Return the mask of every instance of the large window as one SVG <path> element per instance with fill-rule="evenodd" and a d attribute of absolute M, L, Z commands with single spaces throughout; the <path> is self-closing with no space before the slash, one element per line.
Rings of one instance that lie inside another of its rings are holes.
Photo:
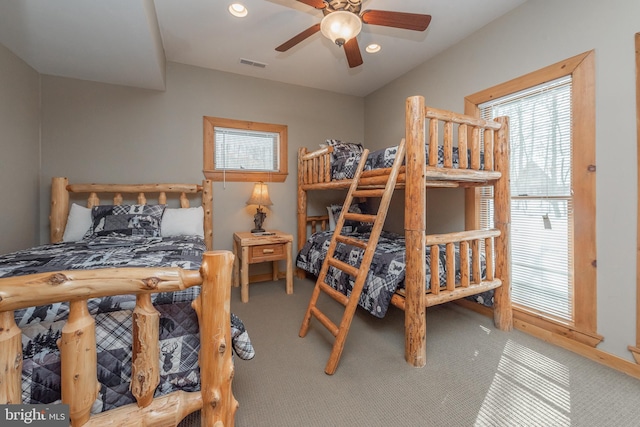
<path fill-rule="evenodd" d="M 488 119 L 504 116 L 510 117 L 510 159 L 512 231 L 512 299 L 513 303 L 533 311 L 568 322 L 572 322 L 573 314 L 572 234 L 573 208 L 571 189 L 571 75 L 479 105 L 482 117 Z M 480 228 L 493 228 L 493 200 L 492 187 L 486 187 L 480 194 Z"/>
<path fill-rule="evenodd" d="M 488 118 L 508 115 L 510 130 L 512 289 L 515 318 L 594 346 L 602 339 L 596 332 L 595 188 L 595 116 L 593 51 L 583 54 L 466 98 L 466 113 Z M 477 227 L 493 228 L 493 196 L 489 188 L 468 190 L 467 225 Z"/>
<path fill-rule="evenodd" d="M 204 116 L 204 173 L 207 178 L 219 181 L 268 181 L 283 182 L 287 175 L 287 126 L 217 118 Z"/>

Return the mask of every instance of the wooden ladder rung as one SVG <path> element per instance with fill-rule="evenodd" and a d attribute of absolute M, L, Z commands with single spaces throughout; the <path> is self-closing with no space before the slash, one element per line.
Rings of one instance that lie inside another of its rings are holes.
<path fill-rule="evenodd" d="M 357 213 L 347 212 L 348 213 L 344 213 L 344 219 L 346 220 L 357 221 L 361 222 L 374 223 L 377 217 L 377 215 L 369 214 L 361 214 Z"/>
<path fill-rule="evenodd" d="M 359 272 L 359 269 L 341 261 L 334 258 L 330 258 L 329 260 L 328 258 L 328 264 L 351 275 L 352 277 L 356 277 Z"/>
<path fill-rule="evenodd" d="M 315 306 L 311 307 L 311 313 L 319 320 L 321 324 L 325 326 L 334 337 L 338 335 L 339 329 L 334 323 Z"/>
<path fill-rule="evenodd" d="M 322 291 L 344 306 L 348 305 L 349 299 L 346 295 L 345 295 L 340 292 L 335 290 L 329 285 L 323 282 L 322 281 L 319 285 Z"/>
<path fill-rule="evenodd" d="M 363 189 L 355 190 L 353 193 L 353 197 L 356 198 L 363 198 L 382 197 L 385 191 L 384 187 L 379 189 Z"/>
<path fill-rule="evenodd" d="M 335 237 L 337 241 L 345 244 L 357 247 L 362 249 L 366 249 L 368 243 L 364 241 L 353 237 L 347 236 L 339 235 Z"/>

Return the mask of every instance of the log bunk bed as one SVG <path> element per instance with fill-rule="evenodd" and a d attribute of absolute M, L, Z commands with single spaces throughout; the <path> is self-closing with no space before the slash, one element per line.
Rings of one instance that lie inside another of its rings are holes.
<path fill-rule="evenodd" d="M 513 325 L 510 292 L 510 204 L 508 118 L 503 117 L 490 121 L 425 106 L 424 98 L 420 96 L 407 97 L 405 108 L 406 142 L 405 164 L 401 168 L 394 187 L 404 189 L 404 244 L 402 256 L 405 267 L 403 277 L 404 281 L 389 298 L 389 303 L 405 311 L 405 360 L 412 365 L 420 368 L 426 364 L 426 309 L 431 306 L 492 291 L 494 320 L 496 327 L 505 331 L 511 330 Z M 469 188 L 491 185 L 494 191 L 494 228 L 489 230 L 469 230 L 444 234 L 426 234 L 426 187 Z M 301 147 L 298 159 L 298 276 L 303 277 L 309 270 L 301 260 L 303 252 L 316 235 L 327 234 L 327 215 L 307 215 L 308 192 L 316 190 L 350 189 L 352 179 L 334 179 L 331 166 L 333 145 L 310 152 Z M 360 188 L 382 188 L 386 183 L 392 167 L 362 171 L 359 180 Z M 324 255 L 329 245 L 324 241 Z M 340 289 L 345 295 L 350 289 Z M 357 218 L 357 213 L 350 216 Z"/>
<path fill-rule="evenodd" d="M 232 348 L 238 352 L 232 326 L 234 316 L 230 312 L 230 289 L 233 255 L 227 251 L 212 251 L 212 184 L 209 180 L 199 184 L 152 184 L 132 185 L 110 184 L 69 184 L 67 178 L 53 178 L 50 220 L 50 244 L 33 249 L 42 250 L 45 246 L 66 248 L 63 239 L 70 215 L 70 203 L 77 193 L 88 193 L 87 207 L 104 208 L 97 194 L 113 195 L 113 209 L 142 205 L 146 208 L 166 208 L 167 196 L 179 198 L 180 208 L 173 209 L 179 215 L 199 208 L 189 208 L 189 195 L 202 197 L 199 240 L 196 246 L 184 246 L 180 236 L 169 242 L 161 236 L 163 248 L 157 249 L 166 258 L 172 257 L 176 264 L 170 267 L 142 262 L 143 266 L 122 268 L 117 262 L 109 267 L 78 267 L 34 273 L 30 272 L 28 260 L 12 274 L 5 274 L 7 265 L 0 256 L 0 399 L 0 404 L 68 403 L 71 426 L 138 425 L 176 425 L 188 414 L 200 409 L 202 425 L 232 426 L 238 405 L 231 388 L 234 371 Z M 57 390 L 57 401 L 34 401 L 25 385 L 25 367 L 48 360 L 55 351 L 59 348 L 57 366 L 39 375 L 47 378 L 60 377 L 56 384 L 36 385 L 36 367 L 30 389 L 52 387 L 42 394 Z M 108 405 L 104 402 L 110 394 L 101 383 L 107 368 L 97 365 L 104 354 L 96 350 L 100 345 L 109 347 L 104 353 L 108 354 L 126 383 L 114 386 L 133 403 L 126 404 L 118 397 Z M 95 336 L 101 325 L 97 317 L 121 313 L 119 303 L 127 319 L 107 330 L 107 335 Z M 188 342 L 186 332 L 165 346 L 159 344 L 168 331 L 178 333 L 179 328 L 191 330 Z M 182 368 L 185 356 L 190 359 L 190 377 L 178 378 L 172 369 Z M 96 314 L 96 301 L 108 305 L 118 298 L 120 302 L 111 306 L 108 314 Z M 34 346 L 45 347 L 42 336 L 50 338 L 49 349 L 30 358 Z M 166 314 L 179 308 L 186 323 L 179 324 Z M 35 338 L 25 336 L 32 323 L 44 332 Z M 147 205 L 147 193 L 158 194 L 158 205 Z M 174 252 L 181 252 L 193 255 L 190 261 L 178 260 Z M 118 350 L 109 342 L 129 337 Z M 52 308 L 67 307 L 68 316 L 60 316 L 61 308 L 51 316 Z M 125 201 L 137 195 L 137 205 L 123 205 L 123 194 Z M 178 362 L 173 359 L 178 344 L 182 353 Z M 171 244 L 179 245 L 177 251 L 171 252 L 165 248 Z M 177 295 L 192 292 L 177 304 Z M 101 395 L 103 399 L 102 407 L 95 409 Z M 247 350 L 254 351 L 246 335 Z M 99 255 L 112 261 L 115 255 Z M 127 321 L 130 333 L 122 332 Z M 168 380 L 167 384 L 160 382 L 161 374 Z M 170 301 L 159 306 L 161 297 Z"/>

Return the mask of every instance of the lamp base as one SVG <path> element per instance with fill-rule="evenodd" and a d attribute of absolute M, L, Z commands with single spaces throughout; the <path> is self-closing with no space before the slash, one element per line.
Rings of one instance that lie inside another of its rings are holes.
<path fill-rule="evenodd" d="M 265 232 L 263 228 L 263 223 L 266 217 L 266 213 L 260 208 L 258 208 L 256 213 L 254 216 L 254 224 L 255 228 L 251 230 L 252 233 Z"/>

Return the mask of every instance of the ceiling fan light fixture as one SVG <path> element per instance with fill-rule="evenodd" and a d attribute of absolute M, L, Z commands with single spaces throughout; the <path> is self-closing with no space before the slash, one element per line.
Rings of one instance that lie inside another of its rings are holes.
<path fill-rule="evenodd" d="M 248 11 L 245 6 L 239 3 L 232 3 L 228 8 L 229 11 L 233 16 L 238 17 L 243 17 L 247 16 L 248 12 Z"/>
<path fill-rule="evenodd" d="M 323 35 L 339 46 L 341 46 L 345 43 L 358 35 L 362 28 L 362 22 L 359 16 L 353 13 L 346 11 L 335 11 L 325 15 L 321 22 L 320 29 Z"/>

